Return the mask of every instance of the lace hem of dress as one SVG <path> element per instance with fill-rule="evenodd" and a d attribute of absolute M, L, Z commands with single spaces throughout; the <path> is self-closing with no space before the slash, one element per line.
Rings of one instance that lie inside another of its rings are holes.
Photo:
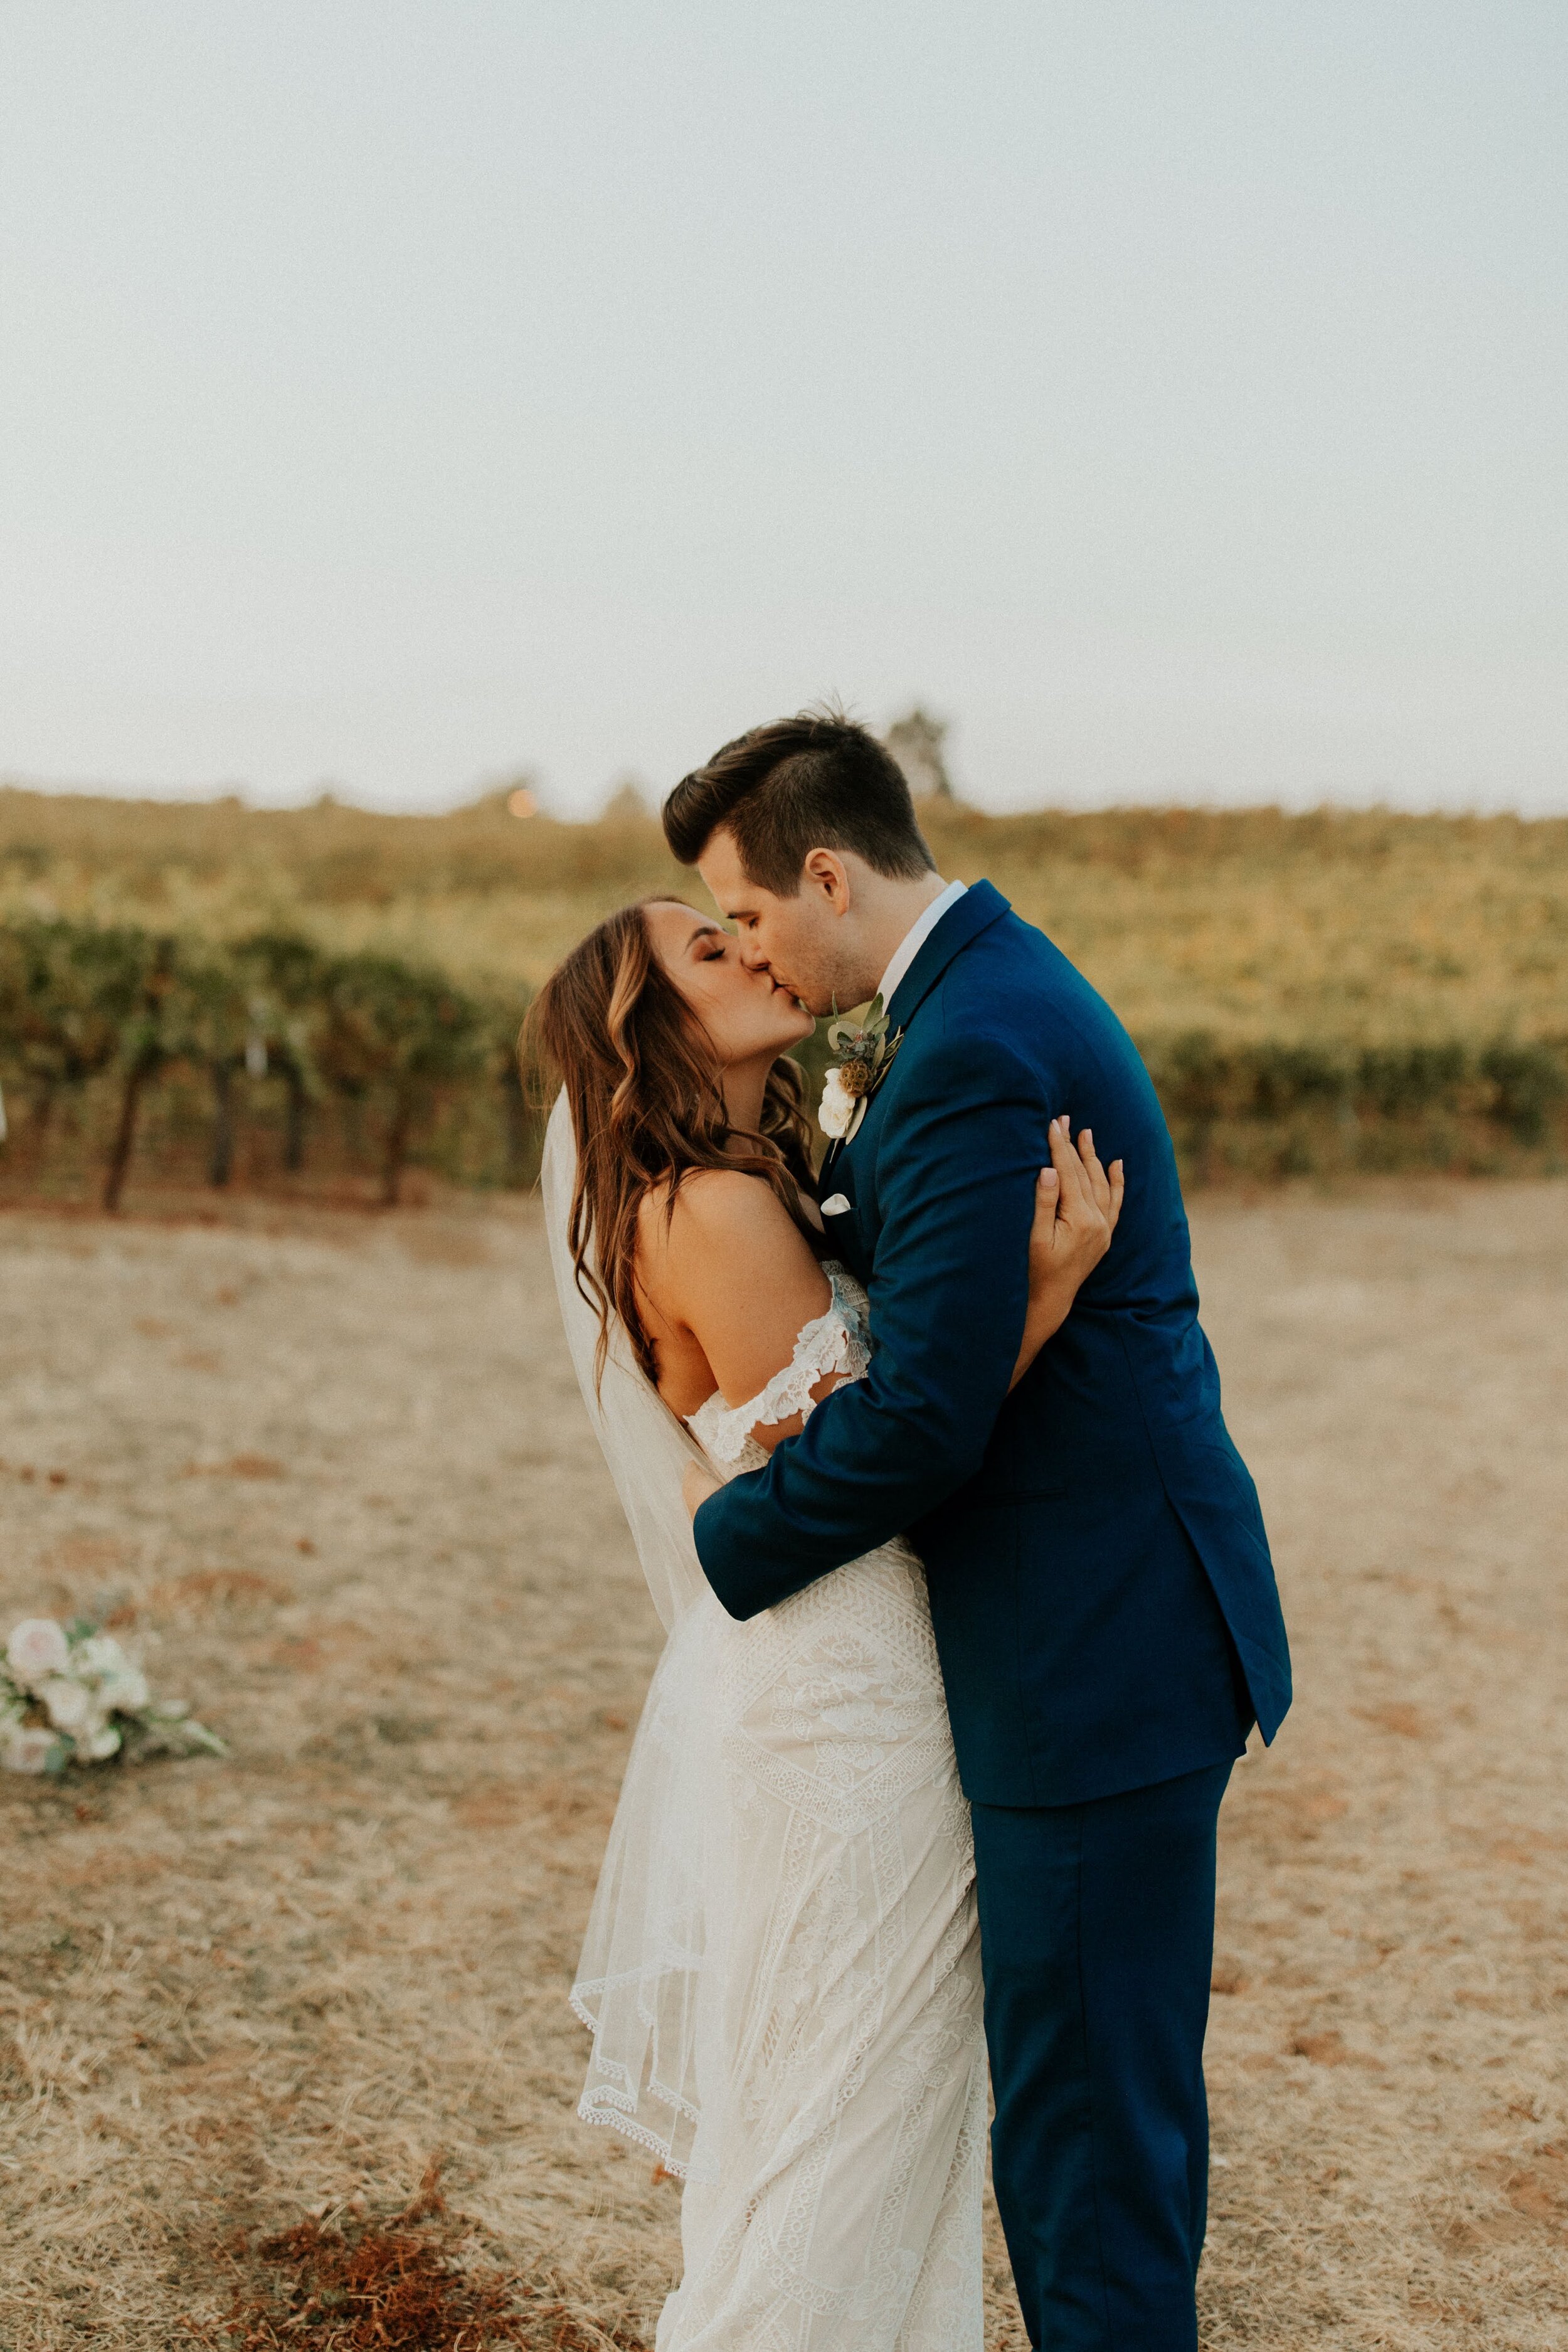
<path fill-rule="evenodd" d="M 816 1403 L 809 1391 L 822 1378 L 834 1373 L 852 1380 L 863 1377 L 868 1368 L 869 1357 L 832 1271 L 828 1270 L 833 1294 L 828 1308 L 799 1331 L 790 1362 L 771 1379 L 761 1392 L 735 1408 L 727 1408 L 717 1392 L 688 1417 L 688 1423 L 711 1458 L 728 1464 L 739 1459 L 754 1427 L 775 1423 L 797 1412 L 807 1419 Z"/>

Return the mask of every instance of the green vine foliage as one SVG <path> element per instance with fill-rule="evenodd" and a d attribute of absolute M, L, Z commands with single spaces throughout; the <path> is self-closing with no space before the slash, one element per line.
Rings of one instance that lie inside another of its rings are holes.
<path fill-rule="evenodd" d="M 279 1181 L 397 1202 L 411 1167 L 468 1184 L 526 1187 L 537 1173 L 542 1119 L 541 1089 L 518 1069 L 517 1039 L 531 991 L 522 980 L 458 981 L 437 965 L 379 950 L 332 954 L 286 929 L 263 929 L 227 943 L 132 925 L 16 918 L 0 925 L 0 1068 L 10 1132 L 0 1150 L 0 1186 L 119 1205 L 132 1183 Z M 1521 1035 L 1512 1031 L 1404 1043 L 1243 1038 L 1190 1025 L 1139 1034 L 1189 1180 L 1326 1175 L 1371 1170 L 1563 1172 L 1568 1166 L 1568 1032 Z M 815 1097 L 832 1054 L 825 1024 L 797 1052 Z"/>
<path fill-rule="evenodd" d="M 522 1185 L 537 1172 L 538 1119 L 516 1072 L 516 1044 L 530 992 L 521 982 L 464 989 L 438 970 L 379 953 L 327 957 L 305 938 L 268 930 L 229 944 L 53 919 L 0 926 L 0 1078 L 7 1096 L 10 1132 L 0 1170 L 47 1189 L 79 1189 L 89 1171 L 106 1208 L 121 1206 L 149 1128 L 156 1127 L 157 1158 L 186 1175 L 195 1137 L 205 1182 L 226 1187 L 240 1163 L 293 1179 L 311 1172 L 370 1174 L 382 1202 L 397 1202 L 408 1166 L 422 1163 L 461 1181 Z"/>

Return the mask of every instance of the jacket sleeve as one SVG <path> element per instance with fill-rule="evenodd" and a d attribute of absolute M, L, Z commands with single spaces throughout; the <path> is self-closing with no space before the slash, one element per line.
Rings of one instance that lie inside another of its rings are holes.
<path fill-rule="evenodd" d="M 881 1222 L 869 1291 L 873 1352 L 868 1378 L 837 1391 L 816 1407 L 801 1433 L 779 1444 L 766 1467 L 735 1479 L 700 1507 L 694 1529 L 700 1560 L 717 1596 L 730 1614 L 744 1620 L 901 1532 L 968 1481 L 979 1467 L 1015 1367 L 1027 1305 L 1027 1245 L 1038 1171 L 1048 1162 L 1049 1108 L 1040 1074 L 995 1040 L 948 1038 L 922 1050 L 888 1108 L 875 1170 Z"/>

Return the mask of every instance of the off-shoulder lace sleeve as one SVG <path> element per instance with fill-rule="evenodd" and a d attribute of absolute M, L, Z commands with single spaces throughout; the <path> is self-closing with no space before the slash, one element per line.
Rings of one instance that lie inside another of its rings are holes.
<path fill-rule="evenodd" d="M 728 1408 L 718 1391 L 688 1418 L 688 1423 L 710 1458 L 725 1464 L 739 1460 L 754 1428 L 780 1422 L 797 1412 L 806 1419 L 814 1408 L 811 1388 L 832 1373 L 848 1381 L 863 1377 L 870 1362 L 862 1323 L 853 1299 L 833 1266 L 827 1268 L 833 1294 L 828 1308 L 799 1331 L 790 1360 L 756 1396 L 735 1407 Z"/>

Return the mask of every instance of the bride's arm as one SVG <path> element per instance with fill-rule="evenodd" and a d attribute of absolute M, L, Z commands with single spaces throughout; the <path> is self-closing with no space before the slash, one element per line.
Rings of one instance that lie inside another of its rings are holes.
<path fill-rule="evenodd" d="M 1053 1166 L 1039 1172 L 1028 1252 L 1028 1303 L 1023 1336 L 1008 1391 L 1015 1389 L 1047 1340 L 1065 1321 L 1080 1286 L 1107 1252 L 1120 1215 L 1124 1191 L 1122 1162 L 1113 1161 L 1107 1174 L 1095 1152 L 1091 1129 L 1081 1130 L 1075 1151 L 1066 1115 L 1052 1120 L 1048 1137 Z"/>
<path fill-rule="evenodd" d="M 673 1218 L 658 1201 L 647 1203 L 639 1223 L 637 1279 L 658 1320 L 699 1349 L 726 1405 L 735 1408 L 759 1396 L 773 1378 L 791 1363 L 802 1328 L 825 1313 L 832 1300 L 829 1282 L 802 1234 L 764 1181 L 738 1171 L 705 1171 L 686 1178 L 677 1194 Z M 767 1451 L 803 1425 L 797 1411 L 780 1422 L 758 1425 L 752 1433 Z M 816 1402 L 837 1384 L 830 1373 L 811 1387 Z"/>

